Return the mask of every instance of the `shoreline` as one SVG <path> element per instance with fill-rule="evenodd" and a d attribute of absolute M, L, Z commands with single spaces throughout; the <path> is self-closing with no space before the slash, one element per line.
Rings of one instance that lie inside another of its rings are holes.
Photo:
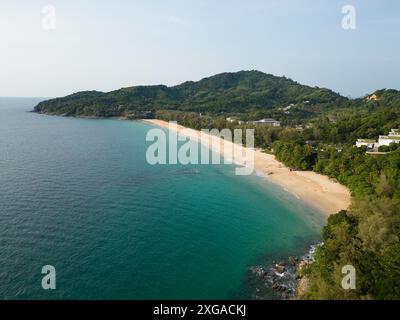
<path fill-rule="evenodd" d="M 267 180 L 279 186 L 300 200 L 302 200 L 322 213 L 327 216 L 339 212 L 339 211 L 348 209 L 351 203 L 351 195 L 348 188 L 336 182 L 333 182 L 329 177 L 310 171 L 292 171 L 283 164 L 276 160 L 274 155 L 267 154 L 259 150 L 251 150 L 254 154 L 254 174 L 263 174 Z M 206 140 L 199 135 L 200 131 L 177 125 L 177 133 L 185 136 L 208 146 L 211 135 L 206 135 Z M 169 123 L 162 120 L 150 119 L 144 119 L 143 122 L 157 126 L 162 128 L 169 129 Z M 232 144 L 231 148 L 240 148 L 243 153 L 250 150 L 245 147 L 239 146 L 229 142 L 228 145 Z M 222 157 L 223 155 L 222 148 L 214 151 L 219 151 Z M 218 137 L 220 144 L 225 140 Z"/>

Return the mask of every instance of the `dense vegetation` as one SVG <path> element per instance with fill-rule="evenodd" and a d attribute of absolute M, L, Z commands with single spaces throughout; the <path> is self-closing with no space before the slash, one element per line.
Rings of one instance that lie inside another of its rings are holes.
<path fill-rule="evenodd" d="M 94 92 L 85 92 L 40 103 L 34 110 L 38 112 L 79 116 L 141 116 L 143 111 L 150 111 L 156 118 L 166 120 L 177 120 L 180 124 L 197 129 L 208 128 L 255 128 L 255 146 L 273 151 L 278 159 L 294 170 L 313 170 L 328 176 L 349 187 L 355 199 L 350 209 L 331 216 L 323 232 L 324 245 L 317 250 L 316 261 L 303 271 L 311 281 L 308 290 L 302 298 L 317 299 L 400 299 L 400 150 L 398 145 L 381 148 L 387 154 L 379 155 L 366 154 L 366 150 L 352 147 L 358 137 L 375 139 L 380 135 L 385 135 L 393 128 L 400 128 L 400 92 L 395 90 L 380 90 L 365 98 L 349 100 L 329 90 L 303 86 L 289 79 L 276 77 L 258 71 L 222 74 L 196 82 L 188 82 L 175 87 L 156 86 L 127 88 L 108 93 Z M 243 120 L 272 116 L 284 122 L 285 126 L 278 128 L 255 126 L 226 121 L 226 115 L 234 115 Z M 344 290 L 341 286 L 343 275 L 341 270 L 344 265 L 354 265 L 357 273 L 357 290 Z M 295 105 L 288 114 L 281 111 L 289 104 Z"/>
<path fill-rule="evenodd" d="M 400 150 L 397 144 L 380 149 L 388 154 L 375 156 L 367 154 L 365 149 L 355 149 L 352 145 L 357 137 L 377 138 L 378 134 L 386 134 L 392 128 L 400 128 L 400 93 L 391 90 L 378 92 L 379 101 L 367 102 L 364 110 L 358 110 L 360 101 L 356 101 L 354 110 L 340 111 L 334 123 L 324 119 L 315 122 L 312 130 L 300 133 L 297 138 L 290 141 L 277 141 L 272 144 L 277 158 L 292 168 L 303 170 L 310 169 L 329 176 L 348 186 L 355 198 L 350 209 L 331 216 L 323 232 L 324 245 L 317 250 L 316 261 L 303 271 L 311 281 L 307 293 L 301 298 L 312 299 L 400 299 Z M 353 265 L 356 271 L 356 290 L 345 290 L 340 286 L 343 278 L 342 269 L 344 265 Z M 312 139 L 314 143 L 312 149 L 305 139 Z"/>
<path fill-rule="evenodd" d="M 312 299 L 400 299 L 400 244 L 399 239 L 400 217 L 400 201 L 386 196 L 374 196 L 357 200 L 349 211 L 343 211 L 330 217 L 323 231 L 324 245 L 316 251 L 316 261 L 303 271 L 309 278 L 311 283 L 306 294 L 301 298 Z M 343 276 L 342 268 L 347 265 L 355 266 L 356 273 L 356 289 L 346 291 L 341 286 Z"/>
<path fill-rule="evenodd" d="M 285 107 L 290 104 L 299 104 L 292 114 L 301 117 L 310 116 L 323 109 L 344 105 L 348 100 L 327 89 L 309 87 L 284 77 L 278 77 L 257 71 L 242 71 L 234 73 L 225 73 L 206 78 L 196 82 L 186 82 L 177 86 L 169 87 L 161 85 L 155 86 L 139 86 L 126 88 L 106 93 L 94 91 L 76 93 L 66 97 L 45 101 L 36 106 L 35 111 L 44 113 L 75 116 L 95 116 L 100 117 L 123 116 L 139 113 L 143 111 L 174 110 L 208 113 L 214 115 L 218 114 L 235 113 L 240 114 L 244 117 L 256 118 L 266 116 L 279 115 L 283 117 L 284 113 L 278 111 L 278 107 Z"/>

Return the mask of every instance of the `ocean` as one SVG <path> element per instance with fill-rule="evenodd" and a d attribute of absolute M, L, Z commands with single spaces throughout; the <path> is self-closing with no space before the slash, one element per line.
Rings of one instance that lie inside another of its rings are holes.
<path fill-rule="evenodd" d="M 256 289 L 249 268 L 260 265 L 266 266 L 292 255 L 301 255 L 307 251 L 308 246 L 320 240 L 321 228 L 326 218 L 305 203 L 259 176 L 235 176 L 235 165 L 165 165 L 151 166 L 146 161 L 146 151 L 149 144 L 144 138 L 152 126 L 138 121 L 80 119 L 42 115 L 29 112 L 41 99 L 19 98 L 0 98 L 0 299 L 253 299 Z M 56 268 L 56 290 L 42 289 L 42 268 L 47 264 Z M 276 298 L 271 290 L 267 298 Z"/>

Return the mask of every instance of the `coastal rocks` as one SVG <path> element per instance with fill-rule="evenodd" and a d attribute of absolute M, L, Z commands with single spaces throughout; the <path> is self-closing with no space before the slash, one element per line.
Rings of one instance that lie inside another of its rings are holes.
<path fill-rule="evenodd" d="M 298 276 L 299 271 L 305 266 L 313 262 L 316 249 L 323 244 L 318 244 L 310 246 L 310 247 L 306 254 L 299 258 L 291 255 L 287 260 L 282 260 L 278 263 L 274 262 L 268 266 L 255 266 L 250 268 L 249 270 L 254 279 L 255 291 L 253 298 L 258 300 L 275 298 L 283 300 L 294 299 L 301 294 L 304 293 L 308 285 L 308 278 Z"/>
<path fill-rule="evenodd" d="M 315 261 L 315 253 L 318 247 L 323 246 L 323 243 L 319 243 L 315 245 L 311 245 L 308 252 L 301 258 L 301 261 L 310 263 Z"/>
<path fill-rule="evenodd" d="M 275 269 L 279 274 L 283 274 L 284 273 L 286 269 L 285 266 L 279 265 L 278 264 L 275 268 Z"/>
<path fill-rule="evenodd" d="M 253 274 L 260 278 L 262 278 L 266 276 L 266 271 L 262 268 L 264 267 L 258 266 L 254 267 L 251 267 L 250 270 Z"/>
<path fill-rule="evenodd" d="M 256 279 L 256 299 L 266 299 L 271 298 L 271 295 L 278 299 L 285 299 L 283 300 L 291 299 L 295 292 L 296 274 L 296 270 L 295 266 L 285 261 L 280 261 L 279 263 L 275 263 L 271 266 L 267 268 L 262 266 L 258 266 L 250 268 L 251 272 Z"/>
<path fill-rule="evenodd" d="M 296 266 L 298 276 L 297 278 L 295 296 L 294 298 L 299 298 L 303 296 L 306 292 L 309 285 L 309 280 L 306 276 L 302 275 L 301 274 L 301 270 L 315 261 L 315 253 L 318 247 L 322 246 L 323 244 L 324 243 L 320 243 L 315 245 L 310 246 L 310 248 L 308 252 L 299 260 Z"/>
<path fill-rule="evenodd" d="M 293 266 L 296 266 L 298 264 L 299 260 L 297 257 L 291 256 L 290 255 L 288 262 L 289 260 L 289 264 Z"/>

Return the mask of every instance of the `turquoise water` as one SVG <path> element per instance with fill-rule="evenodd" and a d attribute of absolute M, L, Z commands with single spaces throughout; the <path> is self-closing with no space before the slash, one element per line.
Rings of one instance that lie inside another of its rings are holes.
<path fill-rule="evenodd" d="M 253 289 L 245 279 L 250 266 L 304 253 L 308 245 L 318 240 L 324 218 L 315 211 L 279 188 L 256 176 L 244 177 L 234 176 L 234 166 L 186 165 L 149 166 L 144 158 L 147 144 L 144 137 L 151 126 L 138 122 L 111 120 L 92 120 L 57 117 L 29 113 L 38 99 L 2 99 L 0 101 L 0 299 L 201 299 L 250 298 Z M 46 291 L 41 288 L 41 267 L 50 264 L 57 269 L 57 290 Z"/>

